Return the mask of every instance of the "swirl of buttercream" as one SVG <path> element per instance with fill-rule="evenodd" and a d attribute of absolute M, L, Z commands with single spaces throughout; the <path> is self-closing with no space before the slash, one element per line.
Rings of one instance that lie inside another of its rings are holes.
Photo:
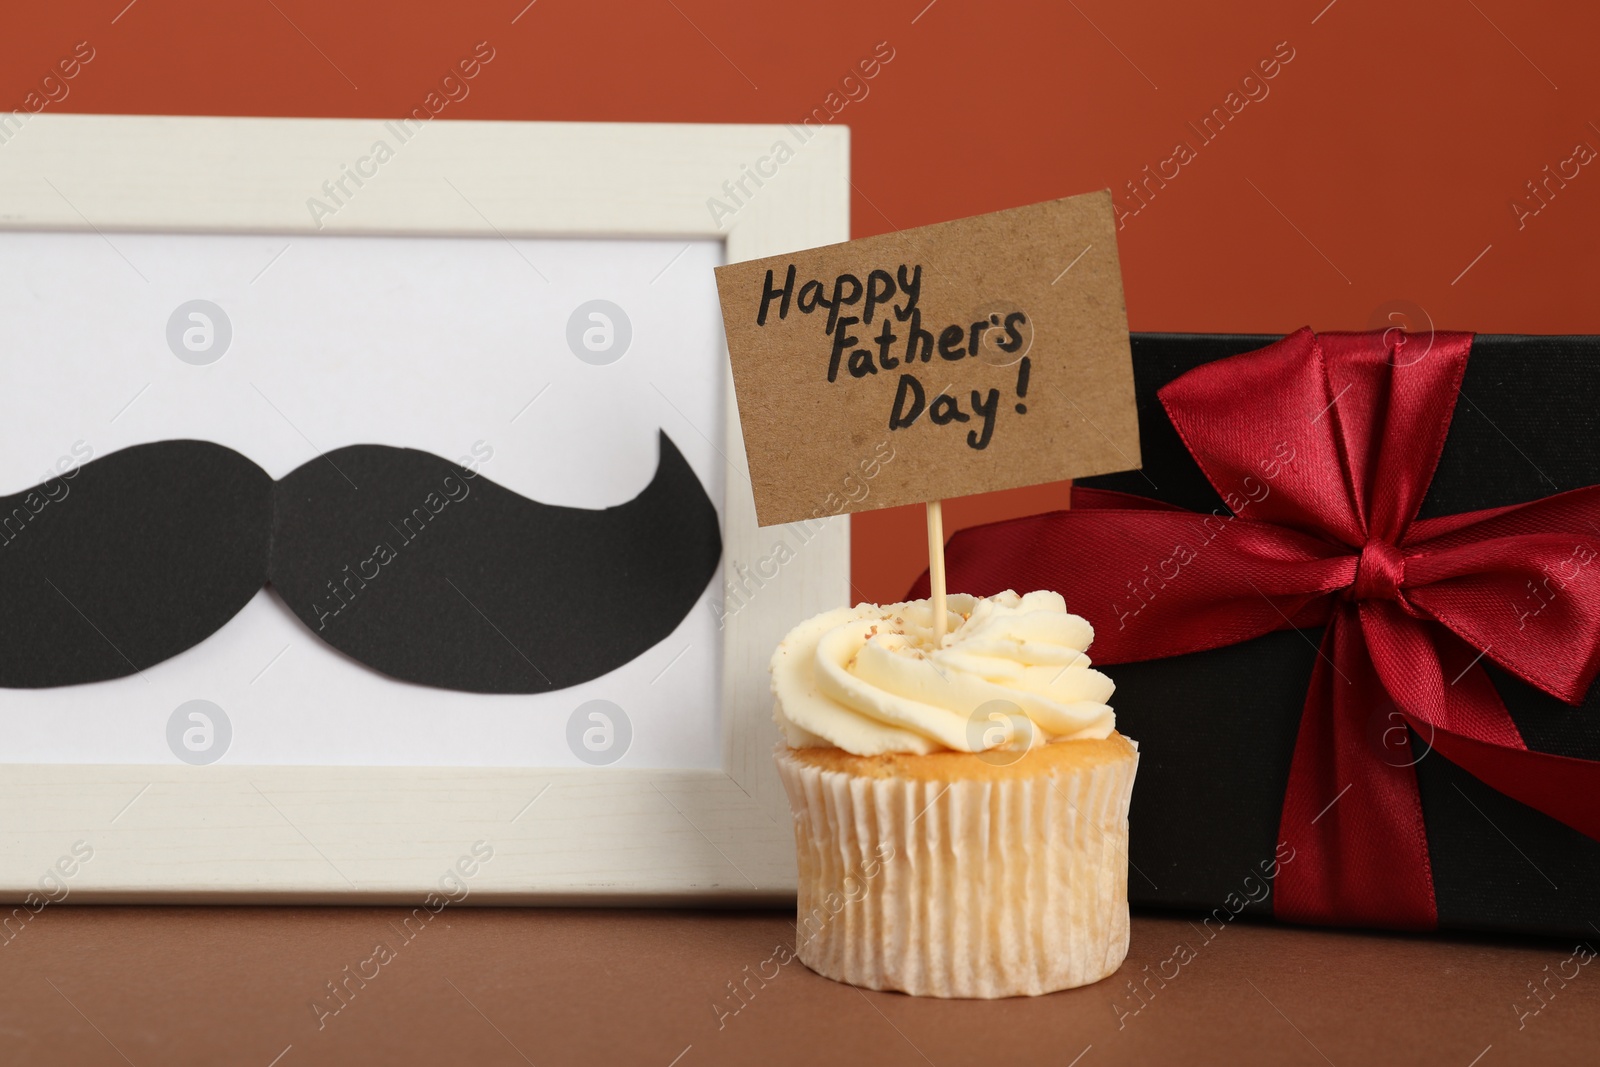
<path fill-rule="evenodd" d="M 932 606 L 927 600 L 885 605 L 864 604 L 823 613 L 797 625 L 781 642 L 772 657 L 773 714 L 791 747 L 836 746 L 857 755 L 961 751 L 1109 736 L 1116 722 L 1107 703 L 1115 687 L 1109 678 L 1092 668 L 1086 653 L 1094 634 L 1087 620 L 1067 612 L 1063 597 L 1052 591 L 1035 591 L 1022 596 L 1010 590 L 985 599 L 957 593 L 947 598 L 947 629 L 942 643 L 934 645 Z M 1023 738 L 985 728 L 984 717 L 995 707 L 1005 708 L 1007 717 L 1024 716 L 1032 726 Z"/>

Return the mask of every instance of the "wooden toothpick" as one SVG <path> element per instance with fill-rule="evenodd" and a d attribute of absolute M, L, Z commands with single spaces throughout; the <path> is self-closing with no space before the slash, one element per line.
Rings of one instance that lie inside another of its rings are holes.
<path fill-rule="evenodd" d="M 942 501 L 934 500 L 926 503 L 930 586 L 934 641 L 936 648 L 942 645 L 947 623 L 944 539 L 942 524 Z"/>

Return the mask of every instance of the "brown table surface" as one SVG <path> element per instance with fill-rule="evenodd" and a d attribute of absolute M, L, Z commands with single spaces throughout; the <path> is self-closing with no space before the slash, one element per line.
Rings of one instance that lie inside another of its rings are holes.
<path fill-rule="evenodd" d="M 1128 961 L 1116 976 L 1090 987 L 1032 999 L 944 1001 L 861 991 L 820 978 L 796 962 L 782 967 L 737 1010 L 727 985 L 761 969 L 779 943 L 793 944 L 793 916 L 781 913 L 447 908 L 407 941 L 398 931 L 405 908 L 111 907 L 48 906 L 0 949 L 0 1064 L 238 1064 L 253 1067 L 381 1063 L 537 1065 L 621 1063 L 686 1067 L 715 1063 L 938 1064 L 1300 1064 L 1427 1063 L 1459 1067 L 1596 1062 L 1600 1045 L 1600 968 L 1572 962 L 1573 941 L 1380 935 L 1234 923 L 1208 941 L 1183 916 L 1136 915 Z M 327 983 L 346 977 L 345 967 L 375 975 L 332 1013 Z M 1177 977 L 1149 980 L 1142 1008 L 1127 987 L 1149 967 Z M 1188 963 L 1164 963 L 1181 941 L 1194 952 Z M 387 962 L 366 963 L 379 941 L 390 946 Z M 1546 989 L 1543 1008 L 1528 990 L 1530 981 Z"/>

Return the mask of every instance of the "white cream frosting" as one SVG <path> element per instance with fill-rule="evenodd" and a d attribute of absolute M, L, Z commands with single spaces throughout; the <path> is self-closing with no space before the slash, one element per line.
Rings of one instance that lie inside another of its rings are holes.
<path fill-rule="evenodd" d="M 1094 631 L 1085 619 L 1068 613 L 1061 594 L 1044 590 L 1021 595 L 1008 591 L 984 599 L 958 593 L 947 598 L 947 633 L 936 648 L 933 639 L 931 603 L 927 600 L 887 605 L 860 604 L 815 616 L 791 630 L 772 657 L 773 714 L 791 747 L 836 746 L 858 755 L 963 751 L 1109 736 L 1116 722 L 1107 703 L 1114 689 L 1111 679 L 1091 668 L 1087 653 Z"/>

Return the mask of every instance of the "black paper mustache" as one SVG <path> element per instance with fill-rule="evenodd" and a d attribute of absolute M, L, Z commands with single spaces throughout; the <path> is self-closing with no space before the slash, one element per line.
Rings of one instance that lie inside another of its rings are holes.
<path fill-rule="evenodd" d="M 684 457 L 663 431 L 656 475 L 635 500 L 600 511 L 534 502 L 458 465 L 422 451 L 370 444 L 347 446 L 317 457 L 275 482 L 248 458 L 215 443 L 173 439 L 121 449 L 0 502 L 0 688 L 39 688 L 92 682 L 134 674 L 196 645 L 226 624 L 267 581 L 312 633 L 361 663 L 401 680 L 471 692 L 534 693 L 569 687 L 623 666 L 672 632 L 691 610 L 719 564 L 721 541 L 716 509 Z"/>

